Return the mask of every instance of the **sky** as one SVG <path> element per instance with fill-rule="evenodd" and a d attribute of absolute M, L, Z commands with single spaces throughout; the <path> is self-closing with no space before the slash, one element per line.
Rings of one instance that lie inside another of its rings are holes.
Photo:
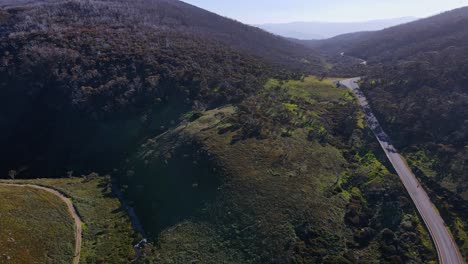
<path fill-rule="evenodd" d="M 278 23 L 301 21 L 344 22 L 351 22 L 404 17 L 410 16 L 421 18 L 426 17 L 463 6 L 468 6 L 468 0 L 181 0 L 183 1 L 202 8 L 233 19 L 249 24 Z"/>

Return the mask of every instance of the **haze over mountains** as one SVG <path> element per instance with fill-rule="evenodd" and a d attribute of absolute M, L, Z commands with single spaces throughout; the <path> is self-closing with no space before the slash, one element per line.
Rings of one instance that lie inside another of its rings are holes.
<path fill-rule="evenodd" d="M 355 32 L 366 31 L 374 31 L 414 21 L 419 18 L 414 17 L 400 17 L 402 18 L 387 19 L 358 22 L 302 22 L 280 23 L 274 23 L 257 25 L 258 27 L 274 34 L 290 38 L 303 39 L 324 39 L 333 37 L 338 35 Z"/>

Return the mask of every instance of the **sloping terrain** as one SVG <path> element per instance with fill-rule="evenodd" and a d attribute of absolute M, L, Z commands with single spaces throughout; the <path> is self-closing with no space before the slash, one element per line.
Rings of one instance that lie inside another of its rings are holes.
<path fill-rule="evenodd" d="M 419 164 L 419 171 L 426 171 L 427 176 L 447 190 L 467 201 L 468 197 L 467 175 L 468 115 L 468 93 L 467 82 L 468 58 L 463 55 L 468 53 L 468 31 L 465 26 L 468 22 L 468 8 L 462 8 L 404 26 L 381 32 L 367 41 L 365 45 L 351 49 L 350 53 L 372 60 L 384 62 L 383 66 L 372 69 L 364 88 L 379 116 L 383 118 L 385 124 L 390 130 L 400 147 L 406 148 L 414 165 Z M 398 35 L 398 40 L 390 41 Z M 380 52 L 383 56 L 376 60 Z M 386 43 L 378 46 L 376 42 Z M 390 63 L 386 60 L 399 62 Z"/>
<path fill-rule="evenodd" d="M 316 51 L 308 49 L 303 46 L 290 42 L 280 37 L 271 34 L 259 29 L 218 15 L 180 1 L 164 0 L 140 0 L 126 6 L 136 14 L 130 16 L 143 20 L 147 24 L 168 27 L 172 29 L 191 32 L 208 39 L 214 39 L 233 48 L 242 50 L 254 55 L 265 58 L 271 62 L 282 64 L 288 64 L 292 67 L 303 66 L 310 64 L 308 69 L 318 71 L 313 67 L 320 67 L 320 57 L 318 57 Z"/>
<path fill-rule="evenodd" d="M 378 161 L 367 140 L 372 138 L 370 131 L 364 127 L 363 116 L 349 92 L 334 87 L 329 80 L 320 81 L 311 76 L 301 81 L 282 82 L 271 79 L 262 91 L 237 106 L 228 106 L 204 112 L 196 117 L 190 116 L 176 128 L 162 135 L 150 138 L 128 159 L 124 170 L 120 172 L 120 179 L 149 233 L 158 239 L 149 260 L 159 263 L 183 263 L 194 261 L 205 263 L 352 263 L 361 262 L 374 263 L 407 262 L 424 263 L 435 258 L 430 240 L 397 178 Z"/>
<path fill-rule="evenodd" d="M 75 244 L 73 220 L 70 215 L 64 202 L 54 195 L 45 191 L 28 187 L 24 187 L 0 185 L 0 263 L 71 263 L 74 255 Z"/>
<path fill-rule="evenodd" d="M 319 65 L 320 60 L 315 51 L 273 35 L 257 28 L 221 16 L 177 0 L 138 0 L 130 2 L 123 0 L 89 1 L 77 1 L 71 1 L 71 7 L 76 4 L 90 8 L 96 13 L 100 13 L 105 10 L 110 17 L 106 17 L 107 22 L 122 23 L 129 25 L 139 26 L 143 25 L 156 28 L 195 34 L 211 41 L 215 40 L 238 50 L 242 50 L 252 55 L 263 57 L 272 62 L 294 66 L 293 62 L 299 65 L 301 60 L 308 58 L 314 67 Z M 59 0 L 23 1 L 4 1 L 0 3 L 4 8 L 31 6 L 31 4 L 48 6 L 43 10 L 50 15 L 58 15 L 46 11 L 51 5 L 62 6 L 64 2 Z M 79 20 L 82 15 L 79 8 L 71 11 Z M 90 11 L 85 9 L 81 12 Z"/>
<path fill-rule="evenodd" d="M 92 170 L 118 178 L 122 192 L 136 211 L 153 244 L 142 249 L 148 263 L 289 263 L 351 263 L 364 262 L 398 263 L 403 262 L 426 263 L 436 259 L 431 242 L 397 178 L 379 161 L 382 154 L 363 120 L 363 115 L 349 91 L 336 88 L 330 79 L 305 77 L 304 72 L 322 73 L 325 66 L 311 50 L 259 30 L 176 1 L 73 1 L 46 1 L 35 6 L 7 7 L 0 12 L 0 72 L 0 141 L 4 157 L 0 162 L 1 175 L 17 178 L 86 175 Z M 121 263 L 136 258 L 130 243 L 134 237 L 124 211 L 110 193 L 110 185 L 107 179 L 92 175 L 82 178 L 32 180 L 42 184 L 55 186 L 74 198 L 85 222 L 82 258 L 91 263 Z"/>
<path fill-rule="evenodd" d="M 359 73 L 367 75 L 362 87 L 377 116 L 397 147 L 403 151 L 414 171 L 432 192 L 439 209 L 443 212 L 444 219 L 450 226 L 466 257 L 468 253 L 468 214 L 468 93 L 468 59 L 466 55 L 468 51 L 468 6 L 407 24 L 376 32 L 352 34 L 338 37 L 314 45 L 331 56 L 340 52 L 367 61 L 368 65 L 364 71 Z"/>
<path fill-rule="evenodd" d="M 6 183 L 0 182 L 0 186 L 1 185 L 8 187 L 12 187 L 17 192 L 21 192 L 21 190 L 13 187 L 17 187 L 30 188 L 44 191 L 54 195 L 63 202 L 66 206 L 69 214 L 73 220 L 74 224 L 74 251 L 72 263 L 76 264 L 80 263 L 80 258 L 82 243 L 82 225 L 83 223 L 70 198 L 69 198 L 64 195 L 60 191 L 50 188 L 42 186 L 31 184 L 16 184 L 9 182 Z"/>
<path fill-rule="evenodd" d="M 352 55 L 370 61 L 382 62 L 391 61 L 406 60 L 410 57 L 421 55 L 437 51 L 441 52 L 448 49 L 460 47 L 464 47 L 468 41 L 468 33 L 465 26 L 468 22 L 468 6 L 443 13 L 439 15 L 435 16 L 376 32 L 363 39 L 358 43 L 344 51 Z"/>
<path fill-rule="evenodd" d="M 99 176 L 95 173 L 84 177 L 78 177 L 58 179 L 11 180 L 3 181 L 6 183 L 31 184 L 48 187 L 57 190 L 71 198 L 75 207 L 83 222 L 83 232 L 80 263 L 128 263 L 136 258 L 133 245 L 141 239 L 132 229 L 131 222 L 126 211 L 122 208 L 118 198 L 113 195 L 112 191 L 110 178 Z M 66 249 L 71 251 L 70 263 L 73 256 L 74 245 L 73 242 L 73 226 L 72 224 L 70 249 Z M 54 238 L 50 238 L 46 245 L 50 243 L 59 243 L 60 239 Z M 55 223 L 66 223 L 66 221 L 57 218 L 50 220 Z M 58 258 L 54 256 L 51 263 L 62 263 Z M 41 229 L 42 227 L 32 223 L 29 228 Z M 66 252 L 62 246 L 55 246 L 61 253 Z M 9 187 L 10 192 L 18 194 L 18 190 Z M 34 205 L 34 197 L 29 197 L 30 205 Z M 42 210 L 38 215 L 42 215 L 47 214 L 48 210 Z M 29 216 L 33 215 L 35 209 L 31 209 L 27 214 Z M 5 224 L 5 228 L 9 228 L 10 224 Z M 26 249 L 30 247 L 33 248 L 31 245 L 27 245 Z M 16 220 L 21 219 L 16 216 Z M 20 263 L 30 263 L 28 261 Z M 40 246 L 39 242 L 36 246 Z"/>
<path fill-rule="evenodd" d="M 468 19 L 468 6 L 443 13 L 442 14 L 378 31 L 350 33 L 341 35 L 328 39 L 315 41 L 311 40 L 299 41 L 307 46 L 317 48 L 323 52 L 330 54 L 343 52 L 346 54 L 369 61 L 370 63 L 387 62 L 396 62 L 400 60 L 408 60 L 408 58 L 436 51 L 442 51 L 447 49 L 466 46 L 468 39 L 468 34 L 465 26 Z"/>
<path fill-rule="evenodd" d="M 321 64 L 311 50 L 262 31 L 216 15 L 177 1 L 76 1 L 44 1 L 37 5 L 5 8 L 0 13 L 1 56 L 0 79 L 1 102 L 0 107 L 0 143 L 6 152 L 0 164 L 0 170 L 5 173 L 11 169 L 26 177 L 48 177 L 62 175 L 67 171 L 82 172 L 112 170 L 132 146 L 149 133 L 163 132 L 182 114 L 193 108 L 201 110 L 223 104 L 238 102 L 253 92 L 272 76 L 292 76 L 291 70 L 303 67 L 320 72 Z"/>
<path fill-rule="evenodd" d="M 370 36 L 376 33 L 372 31 L 370 32 L 357 32 L 339 35 L 328 39 L 320 40 L 294 40 L 298 43 L 302 44 L 311 48 L 317 49 L 323 53 L 330 55 L 338 55 L 343 52 L 348 52 L 352 48 L 357 46 L 364 40 L 369 36 Z"/>

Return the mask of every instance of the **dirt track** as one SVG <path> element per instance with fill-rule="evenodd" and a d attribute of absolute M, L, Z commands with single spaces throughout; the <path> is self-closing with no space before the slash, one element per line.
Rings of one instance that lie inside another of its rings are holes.
<path fill-rule="evenodd" d="M 60 198 L 67 206 L 69 212 L 73 219 L 75 223 L 75 252 L 72 264 L 79 264 L 80 255 L 81 251 L 82 235 L 82 223 L 81 219 L 75 209 L 71 200 L 58 191 L 53 189 L 37 185 L 27 184 L 18 184 L 0 183 L 0 185 L 7 186 L 23 187 L 39 189 L 53 194 Z"/>

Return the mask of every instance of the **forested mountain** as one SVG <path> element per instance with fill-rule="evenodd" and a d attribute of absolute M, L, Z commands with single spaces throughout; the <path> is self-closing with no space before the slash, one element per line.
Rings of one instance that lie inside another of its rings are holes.
<path fill-rule="evenodd" d="M 156 27 L 157 29 L 174 30 L 190 33 L 226 44 L 234 48 L 249 52 L 250 54 L 263 57 L 271 61 L 284 64 L 288 63 L 304 61 L 305 58 L 311 63 L 317 63 L 320 59 L 314 55 L 314 52 L 301 46 L 287 41 L 280 37 L 275 36 L 264 31 L 218 15 L 177 0 L 139 0 L 135 1 L 115 0 L 109 0 L 105 1 L 73 1 L 78 3 L 87 4 L 92 3 L 95 8 L 101 8 L 93 12 L 97 13 L 106 8 L 108 17 L 104 18 L 109 22 L 114 19 L 127 25 Z M 24 0 L 22 1 L 4 1 L 0 2 L 0 6 L 8 7 L 15 6 L 20 6 L 24 3 L 63 5 L 63 1 L 51 0 L 32 1 Z M 72 12 L 75 19 L 80 19 L 80 15 L 76 12 Z M 86 9 L 81 11 L 86 13 Z"/>
<path fill-rule="evenodd" d="M 367 61 L 368 81 L 364 83 L 364 89 L 370 97 L 378 113 L 392 130 L 401 146 L 407 146 L 412 143 L 431 142 L 435 144 L 449 144 L 463 153 L 468 139 L 467 129 L 468 115 L 466 111 L 467 106 L 468 57 L 465 55 L 468 51 L 468 6 L 403 25 L 375 32 L 366 32 L 344 35 L 319 42 L 309 42 L 309 46 L 317 47 L 326 54 L 332 55 L 338 52 Z M 466 177 L 466 162 L 460 162 L 458 169 L 457 177 Z"/>
<path fill-rule="evenodd" d="M 360 32 L 341 35 L 333 38 L 317 41 L 300 41 L 305 45 L 319 48 L 324 52 L 329 53 L 342 52 L 372 62 L 385 62 L 403 60 L 407 60 L 409 57 L 423 53 L 434 51 L 441 51 L 448 48 L 464 46 L 468 40 L 468 33 L 466 26 L 468 19 L 468 6 L 443 13 L 442 14 L 378 31 L 370 32 Z"/>
<path fill-rule="evenodd" d="M 468 74 L 468 27 L 468 6 L 404 25 L 369 34 L 361 34 L 335 39 L 348 47 L 342 49 L 346 54 L 366 60 L 370 63 L 368 81 L 364 85 L 364 89 L 370 97 L 378 113 L 393 132 L 396 140 L 403 146 L 422 143 L 435 145 L 428 152 L 444 160 L 434 165 L 442 175 L 461 183 L 457 192 L 467 198 L 467 186 L 463 184 L 468 176 L 466 147 L 468 143 Z"/>
<path fill-rule="evenodd" d="M 364 72 L 354 73 L 367 75 L 361 87 L 368 97 L 379 119 L 399 148 L 403 151 L 416 173 L 437 197 L 444 197 L 436 201 L 446 220 L 454 230 L 455 235 L 466 252 L 467 244 L 463 238 L 467 232 L 466 223 L 468 219 L 468 89 L 468 6 L 410 23 L 380 31 L 349 34 L 322 41 L 308 42 L 308 46 L 317 48 L 340 63 L 339 53 L 344 52 L 343 59 L 349 56 L 366 60 L 368 65 Z"/>
<path fill-rule="evenodd" d="M 430 52 L 441 51 L 458 47 L 464 47 L 468 42 L 468 31 L 466 28 L 468 21 L 468 7 L 466 7 L 446 12 L 442 14 L 403 25 L 387 29 L 368 36 L 369 37 L 349 48 L 346 52 L 369 61 L 376 61 L 381 62 L 403 60 L 407 60 L 409 57 Z M 456 53 L 461 51 L 452 51 Z"/>
<path fill-rule="evenodd" d="M 69 177 L 86 186 L 100 182 L 96 190 L 106 197 L 121 192 L 122 208 L 117 210 L 104 201 L 97 207 L 95 195 L 66 183 L 66 189 L 79 193 L 78 205 L 85 205 L 84 222 L 86 227 L 81 263 L 114 263 L 120 256 L 132 263 L 134 254 L 144 263 L 355 263 L 359 260 L 368 263 L 428 262 L 436 258 L 428 235 L 397 178 L 382 164 L 378 146 L 363 120 L 363 114 L 348 90 L 334 87 L 335 79 L 304 77 L 309 73 L 322 74 L 325 68 L 314 50 L 175 0 L 148 0 L 128 1 L 112 0 L 26 1 L 0 1 L 0 119 L 0 177 L 17 179 Z M 149 245 L 134 248 L 126 239 L 116 244 L 120 225 L 113 223 L 127 205 L 133 207 L 150 241 Z M 92 181 L 107 173 L 114 180 Z M 109 219 L 94 210 L 106 210 L 113 216 Z M 119 247 L 116 257 L 106 253 Z M 101 218 L 97 229 L 92 217 Z"/>
<path fill-rule="evenodd" d="M 45 175 L 59 173 L 70 164 L 104 164 L 115 160 L 130 143 L 144 135 L 148 127 L 165 129 L 176 118 L 177 114 L 191 108 L 202 109 L 240 100 L 257 89 L 269 76 L 289 76 L 292 68 L 320 72 L 322 67 L 319 59 L 312 50 L 252 27 L 230 20 L 179 1 L 166 0 L 110 1 L 51 1 L 0 1 L 0 39 L 1 68 L 0 73 L 1 106 L 0 111 L 1 143 L 7 153 L 0 163 L 2 171 L 14 168 L 26 172 L 36 163 L 46 167 Z"/>
<path fill-rule="evenodd" d="M 363 32 L 357 32 L 340 35 L 328 39 L 318 40 L 293 40 L 297 43 L 302 44 L 308 47 L 320 50 L 321 52 L 330 56 L 335 56 L 339 55 L 343 52 L 348 51 L 352 47 L 357 46 L 361 42 L 368 37 L 376 33 L 372 31 L 365 31 Z"/>

